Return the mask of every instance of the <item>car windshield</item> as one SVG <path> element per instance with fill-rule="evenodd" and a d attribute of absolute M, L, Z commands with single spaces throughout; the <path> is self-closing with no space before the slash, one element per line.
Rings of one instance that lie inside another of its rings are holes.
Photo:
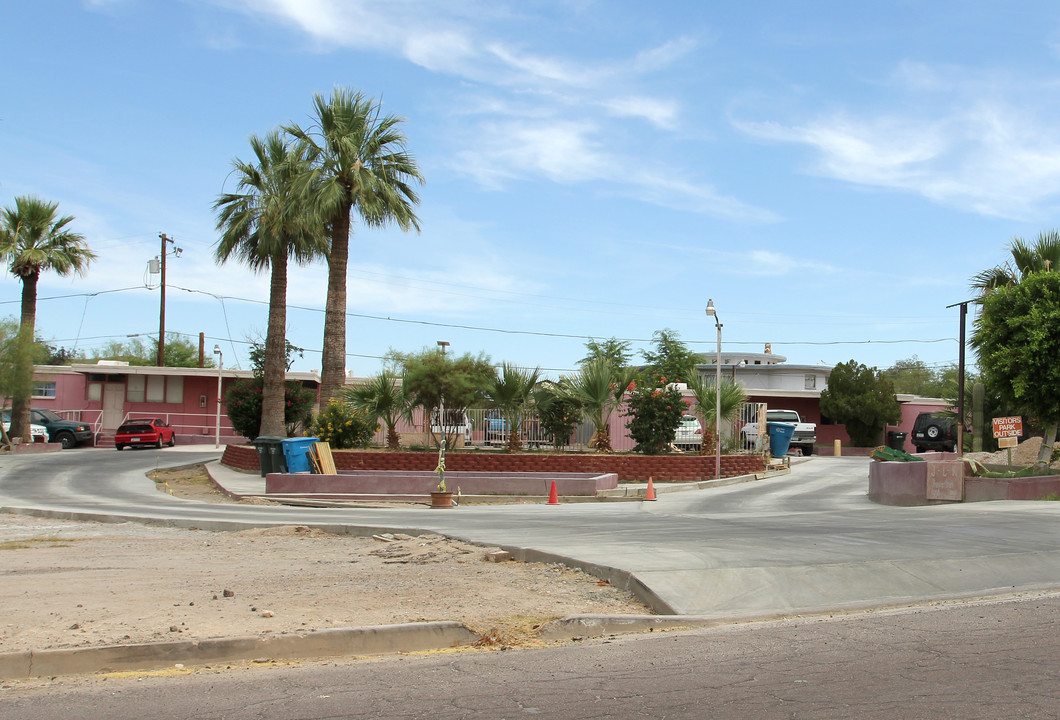
<path fill-rule="evenodd" d="M 53 411 L 45 409 L 35 409 L 32 411 L 48 422 L 54 422 L 61 421 L 64 419 Z"/>
<path fill-rule="evenodd" d="M 122 426 L 117 431 L 118 434 L 126 434 L 149 433 L 154 430 L 149 425 L 141 424 L 131 424 Z"/>
<path fill-rule="evenodd" d="M 766 413 L 769 421 L 780 422 L 788 422 L 799 423 L 799 417 L 796 412 L 788 411 L 774 411 Z"/>

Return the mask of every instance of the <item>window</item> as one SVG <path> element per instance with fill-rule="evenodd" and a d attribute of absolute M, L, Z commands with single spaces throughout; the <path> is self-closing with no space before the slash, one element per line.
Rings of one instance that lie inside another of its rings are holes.
<path fill-rule="evenodd" d="M 88 400 L 91 401 L 97 402 L 101 401 L 102 395 L 102 390 L 103 386 L 102 383 L 96 382 L 90 382 L 88 385 Z"/>
<path fill-rule="evenodd" d="M 160 403 L 165 401 L 165 377 L 153 375 L 146 377 L 147 384 L 146 387 L 146 402 Z"/>
<path fill-rule="evenodd" d="M 169 377 L 166 389 L 166 403 L 178 404 L 183 402 L 183 377 Z"/>
<path fill-rule="evenodd" d="M 805 390 L 816 390 L 816 381 L 817 377 L 816 374 L 805 374 Z"/>
<path fill-rule="evenodd" d="M 146 377 L 141 375 L 130 375 L 127 382 L 127 401 L 131 403 L 142 403 L 145 399 Z"/>
<path fill-rule="evenodd" d="M 56 394 L 56 383 L 53 381 L 34 381 L 33 397 L 38 398 L 55 398 Z"/>

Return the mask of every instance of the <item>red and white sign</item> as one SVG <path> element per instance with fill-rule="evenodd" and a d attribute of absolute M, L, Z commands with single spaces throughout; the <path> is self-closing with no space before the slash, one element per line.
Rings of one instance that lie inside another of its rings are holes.
<path fill-rule="evenodd" d="M 992 420 L 993 426 L 993 438 L 1014 437 L 1021 437 L 1023 433 L 1022 428 L 1022 417 L 1011 417 L 995 418 Z"/>

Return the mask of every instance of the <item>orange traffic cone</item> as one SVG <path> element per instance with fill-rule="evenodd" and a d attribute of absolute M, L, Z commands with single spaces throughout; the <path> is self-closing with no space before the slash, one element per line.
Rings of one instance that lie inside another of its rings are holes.
<path fill-rule="evenodd" d="M 653 479 L 650 475 L 646 493 L 644 499 L 646 501 L 655 501 L 656 499 L 653 482 Z"/>
<path fill-rule="evenodd" d="M 546 504 L 550 505 L 559 505 L 558 495 L 556 481 L 552 480 L 551 485 L 548 503 Z"/>

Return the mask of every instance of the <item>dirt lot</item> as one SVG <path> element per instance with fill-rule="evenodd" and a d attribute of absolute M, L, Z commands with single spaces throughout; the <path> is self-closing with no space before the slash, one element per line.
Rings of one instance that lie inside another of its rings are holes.
<path fill-rule="evenodd" d="M 487 549 L 434 535 L 363 538 L 331 535 L 302 526 L 220 533 L 150 527 L 138 524 L 99 524 L 0 514 L 0 651 L 147 642 L 431 620 L 456 620 L 504 645 L 533 644 L 535 628 L 552 618 L 579 613 L 646 613 L 650 611 L 630 595 L 581 572 L 558 565 L 486 562 Z M 216 491 L 202 469 L 162 472 L 155 479 L 162 491 L 207 502 L 232 502 Z"/>

